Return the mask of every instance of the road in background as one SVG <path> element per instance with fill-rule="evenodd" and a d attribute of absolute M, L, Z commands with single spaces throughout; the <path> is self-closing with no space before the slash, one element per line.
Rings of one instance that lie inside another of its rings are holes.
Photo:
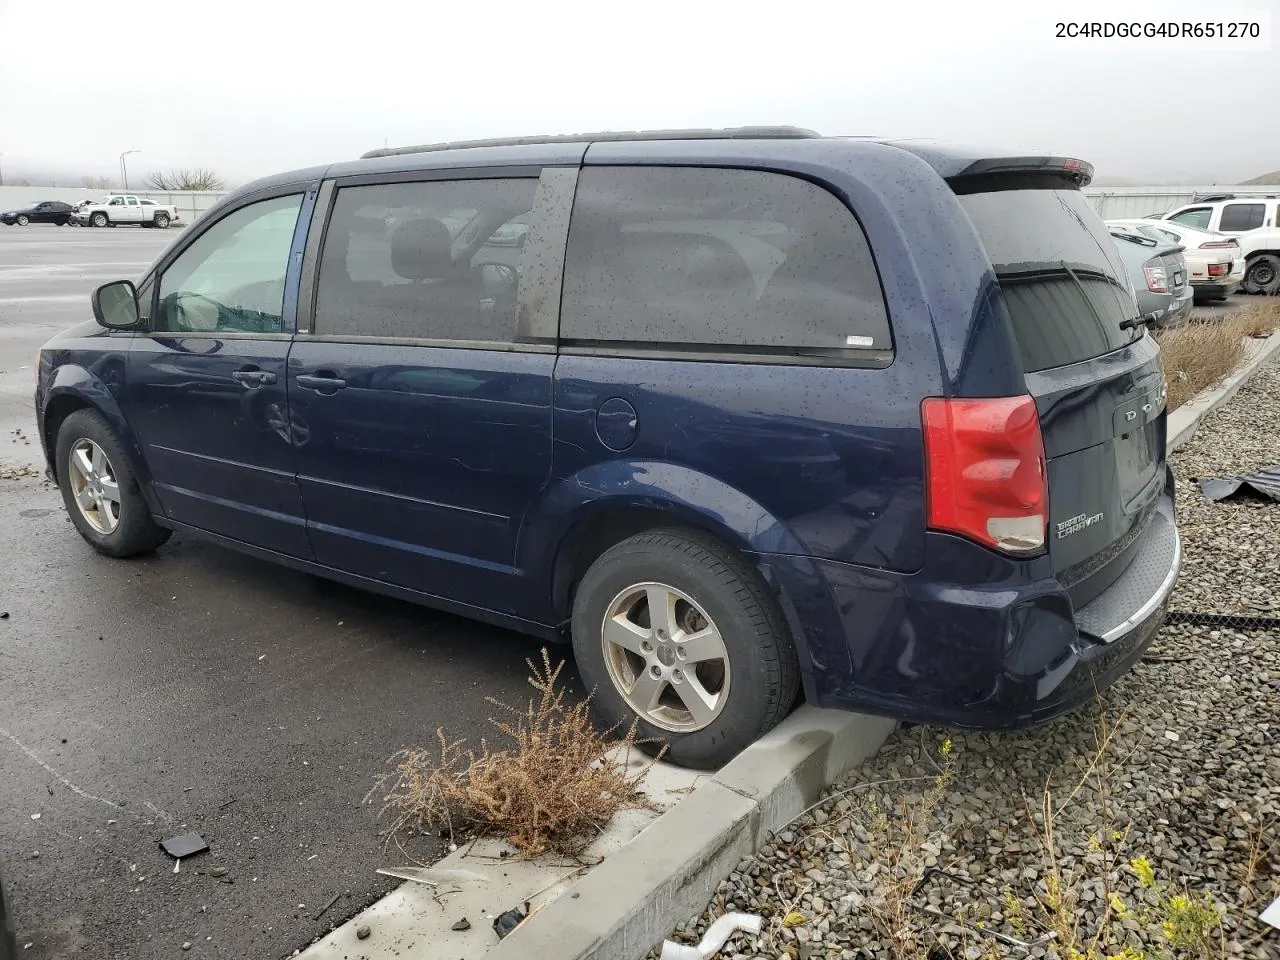
<path fill-rule="evenodd" d="M 206 957 L 269 960 L 285 957 L 386 892 L 391 883 L 373 873 L 379 865 L 406 863 L 406 855 L 386 844 L 379 792 L 364 801 L 395 751 L 434 743 L 437 728 L 473 741 L 492 735 L 490 695 L 520 705 L 529 697 L 524 658 L 538 655 L 534 640 L 422 608 L 335 586 L 180 535 L 150 558 L 117 562 L 94 554 L 70 526 L 57 490 L 34 476 L 0 480 L 0 614 L 0 716 L 0 869 L 13 901 L 23 960 Z M 87 293 L 106 279 L 137 278 L 178 231 L 0 227 L 0 468 L 41 462 L 32 420 L 33 360 L 39 345 L 58 330 L 89 317 Z M 212 850 L 175 866 L 156 841 L 192 831 L 206 838 Z M 416 837 L 407 849 L 422 860 L 438 855 L 440 839 Z"/>
<path fill-rule="evenodd" d="M 34 359 L 40 346 L 56 332 L 91 317 L 89 294 L 97 286 L 113 279 L 138 279 L 167 246 L 182 234 L 180 229 L 157 230 L 134 227 L 99 229 L 32 225 L 25 227 L 0 227 L 0 460 L 34 466 L 40 463 L 41 454 L 33 437 L 29 445 L 14 430 L 30 436 L 33 427 Z"/>

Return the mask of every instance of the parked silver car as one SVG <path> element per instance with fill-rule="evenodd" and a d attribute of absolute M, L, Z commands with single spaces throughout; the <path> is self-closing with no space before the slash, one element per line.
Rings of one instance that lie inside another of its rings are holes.
<path fill-rule="evenodd" d="M 1193 296 L 1183 246 L 1136 231 L 1111 230 L 1111 236 L 1120 253 L 1134 287 L 1140 313 L 1151 318 L 1151 323 L 1158 328 L 1179 323 L 1189 311 Z"/>

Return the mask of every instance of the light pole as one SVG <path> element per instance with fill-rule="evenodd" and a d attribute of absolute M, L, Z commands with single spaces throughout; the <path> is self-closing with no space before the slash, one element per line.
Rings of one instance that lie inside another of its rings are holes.
<path fill-rule="evenodd" d="M 3 186 L 3 173 L 2 166 L 0 166 L 0 186 Z M 0 159 L 5 155 L 0 151 Z"/>
<path fill-rule="evenodd" d="M 127 150 L 120 154 L 119 160 L 122 183 L 125 191 L 128 189 L 127 174 L 127 168 L 125 158 L 127 155 L 137 153 L 142 151 L 136 149 Z"/>

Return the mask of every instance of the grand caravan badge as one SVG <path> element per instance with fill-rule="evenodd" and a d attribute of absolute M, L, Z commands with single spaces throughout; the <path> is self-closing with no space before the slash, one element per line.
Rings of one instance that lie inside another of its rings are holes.
<path fill-rule="evenodd" d="M 1104 516 L 1103 511 L 1095 514 L 1081 514 L 1056 524 L 1056 538 L 1062 539 L 1077 533 L 1103 520 Z"/>

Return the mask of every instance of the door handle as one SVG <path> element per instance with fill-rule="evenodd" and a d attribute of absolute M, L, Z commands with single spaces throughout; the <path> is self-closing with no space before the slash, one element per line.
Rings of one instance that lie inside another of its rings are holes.
<path fill-rule="evenodd" d="M 298 375 L 295 382 L 301 387 L 313 390 L 321 394 L 332 394 L 347 387 L 347 381 L 342 378 L 313 375 Z"/>
<path fill-rule="evenodd" d="M 239 370 L 231 373 L 231 378 L 248 388 L 252 388 L 277 383 L 277 375 L 268 371 L 256 370 Z"/>

